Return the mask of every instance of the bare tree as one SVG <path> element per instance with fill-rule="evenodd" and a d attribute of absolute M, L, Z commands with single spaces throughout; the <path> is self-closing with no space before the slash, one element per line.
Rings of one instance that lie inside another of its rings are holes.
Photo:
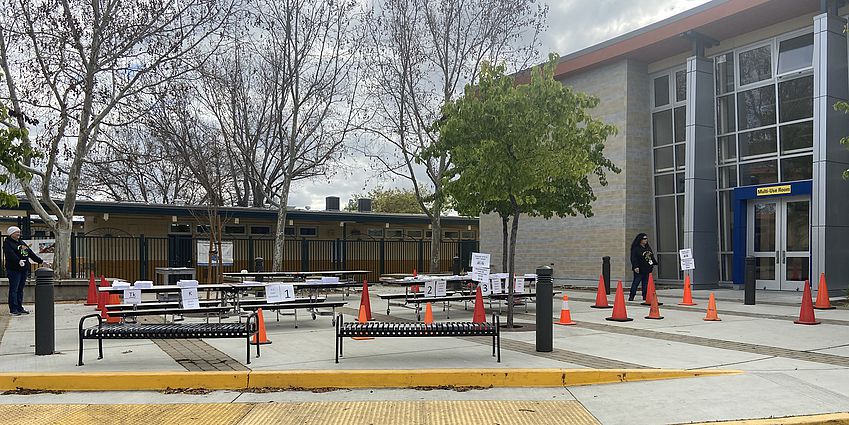
<path fill-rule="evenodd" d="M 3 0 L 4 13 L 0 25 L 0 66 L 7 77 L 4 96 L 16 111 L 30 112 L 40 118 L 42 126 L 35 131 L 35 145 L 45 152 L 44 162 L 25 164 L 36 177 L 22 188 L 38 214 L 56 235 L 55 269 L 62 278 L 68 276 L 70 269 L 70 240 L 72 219 L 80 186 L 81 172 L 92 148 L 105 128 L 123 125 L 136 118 L 130 114 L 130 103 L 150 92 L 157 85 L 180 78 L 187 72 L 187 57 L 203 44 L 214 43 L 211 37 L 228 17 L 235 0 L 184 0 L 179 2 L 132 0 Z M 61 209 L 53 199 L 54 195 L 64 197 Z M 192 63 L 203 62 L 194 57 Z"/>
<path fill-rule="evenodd" d="M 441 236 L 441 216 L 447 207 L 442 180 L 450 164 L 450 156 L 444 155 L 424 160 L 420 154 L 438 140 L 432 125 L 441 117 L 441 107 L 462 91 L 466 83 L 474 82 L 483 62 L 499 63 L 507 61 L 513 69 L 523 69 L 536 55 L 537 37 L 542 30 L 547 8 L 537 4 L 536 0 L 505 1 L 499 0 L 382 0 L 369 10 L 364 22 L 362 35 L 368 47 L 363 49 L 367 80 L 366 84 L 374 114 L 362 128 L 374 141 L 363 149 L 383 170 L 411 183 L 422 211 L 429 217 L 433 231 L 430 256 L 430 271 L 439 272 Z"/>
<path fill-rule="evenodd" d="M 194 181 L 191 171 L 187 169 L 177 154 L 169 148 L 170 144 L 152 135 L 148 126 L 141 123 L 136 123 L 101 134 L 104 136 L 98 144 L 93 147 L 83 171 L 80 188 L 81 196 L 89 196 L 96 199 L 105 198 L 113 200 L 160 204 L 172 204 L 176 203 L 197 204 L 203 196 L 203 188 Z"/>
<path fill-rule="evenodd" d="M 267 197 L 277 204 L 278 214 L 275 237 L 274 270 L 282 270 L 286 218 L 289 192 L 293 181 L 327 175 L 333 172 L 333 165 L 341 155 L 346 137 L 352 129 L 358 109 L 355 103 L 358 72 L 355 53 L 357 40 L 352 30 L 356 18 L 354 14 L 356 2 L 352 0 L 334 1 L 300 0 L 266 0 L 259 2 L 259 19 L 267 37 L 259 52 L 266 84 L 273 95 L 270 108 L 273 151 L 280 170 L 279 184 Z"/>

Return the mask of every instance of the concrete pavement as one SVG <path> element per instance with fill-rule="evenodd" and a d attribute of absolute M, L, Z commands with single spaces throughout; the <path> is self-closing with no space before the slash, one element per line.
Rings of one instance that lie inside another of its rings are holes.
<path fill-rule="evenodd" d="M 224 391 L 168 394 L 153 392 L 97 392 L 97 403 L 192 403 L 337 402 L 523 400 L 577 402 L 602 424 L 658 424 L 777 417 L 849 411 L 849 311 L 844 307 L 815 313 L 825 323 L 814 326 L 794 325 L 791 320 L 798 318 L 801 293 L 758 292 L 757 306 L 743 306 L 741 291 L 715 290 L 721 322 L 703 322 L 708 291 L 695 291 L 696 307 L 677 306 L 682 290 L 659 290 L 663 320 L 644 320 L 648 307 L 627 303 L 628 314 L 636 320 L 623 323 L 605 321 L 611 310 L 591 309 L 596 292 L 569 289 L 570 307 L 575 326 L 555 326 L 553 353 L 536 353 L 534 331 L 503 332 L 501 365 L 489 356 L 489 346 L 473 339 L 439 338 L 416 339 L 394 338 L 346 342 L 346 355 L 337 366 L 333 361 L 334 338 L 329 316 L 308 320 L 302 313 L 296 330 L 291 316 L 266 315 L 267 335 L 274 343 L 262 347 L 263 356 L 250 363 L 253 371 L 400 369 L 634 368 L 697 369 L 736 369 L 746 371 L 740 375 L 553 388 L 508 388 L 420 391 L 409 389 L 375 390 L 341 390 L 318 393 L 294 391 L 260 393 Z M 86 366 L 76 367 L 77 320 L 93 308 L 74 304 L 56 304 L 56 355 L 34 356 L 34 315 L 1 318 L 8 323 L 0 341 L 0 372 L 186 371 L 199 364 L 211 367 L 224 357 L 243 362 L 244 342 L 237 340 L 205 340 L 192 347 L 198 358 L 148 340 L 104 342 L 105 359 L 96 360 L 96 342 L 87 341 Z M 60 394 L 0 395 L 0 403 L 11 409 L 20 404 L 91 404 L 91 394 L 70 392 Z M 379 319 L 385 319 L 385 302 L 375 296 L 398 288 L 370 287 L 372 308 Z M 415 320 L 413 310 L 392 306 L 391 320 Z M 469 320 L 473 310 L 451 305 L 451 320 Z M 534 304 L 527 314 L 520 308 L 515 321 L 533 329 Z M 349 321 L 360 301 L 353 296 L 345 312 Z M 445 320 L 445 312 L 434 305 L 435 320 Z M 554 315 L 559 316 L 560 300 L 554 299 Z"/>

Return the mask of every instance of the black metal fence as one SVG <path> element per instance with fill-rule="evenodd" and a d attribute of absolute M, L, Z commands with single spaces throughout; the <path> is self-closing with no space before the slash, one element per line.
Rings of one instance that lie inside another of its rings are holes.
<path fill-rule="evenodd" d="M 71 248 L 71 275 L 77 278 L 87 278 L 90 272 L 99 275 L 122 278 L 130 281 L 155 279 L 155 268 L 166 267 L 191 267 L 196 269 L 199 280 L 205 280 L 208 265 L 197 265 L 198 242 L 209 240 L 188 235 L 170 235 L 166 237 L 126 236 L 88 236 L 73 234 Z M 410 273 L 413 269 L 428 273 L 431 241 L 410 241 L 379 240 L 371 241 L 296 239 L 286 239 L 284 250 L 284 271 L 353 270 L 369 270 L 368 280 L 377 280 L 382 273 Z M 223 267 L 224 272 L 255 271 L 255 259 L 259 257 L 264 259 L 266 271 L 270 270 L 274 252 L 274 240 L 270 238 L 226 238 L 233 243 L 233 263 Z M 470 240 L 442 242 L 439 271 L 450 271 L 454 256 L 460 257 L 463 264 L 468 264 L 471 253 L 478 250 L 479 241 Z"/>

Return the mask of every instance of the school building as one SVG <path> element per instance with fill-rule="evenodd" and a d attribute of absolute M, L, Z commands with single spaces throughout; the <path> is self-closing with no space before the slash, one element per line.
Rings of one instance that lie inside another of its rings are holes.
<path fill-rule="evenodd" d="M 206 276 L 211 210 L 205 205 L 159 205 L 128 202 L 77 201 L 71 247 L 71 276 L 86 278 L 90 272 L 129 280 L 154 279 L 156 268 L 175 267 L 197 268 L 197 276 Z M 325 210 L 291 209 L 287 212 L 284 271 L 351 270 L 369 270 L 368 280 L 375 281 L 384 273 L 410 273 L 414 270 L 428 272 L 432 230 L 429 218 L 422 214 L 377 213 L 372 211 L 370 199 L 359 199 L 357 212 L 340 210 L 338 197 L 327 197 Z M 224 272 L 255 271 L 257 257 L 263 258 L 265 271 L 271 270 L 277 217 L 277 209 L 252 207 L 219 207 L 217 212 L 222 224 Z M 451 271 L 455 255 L 468 261 L 472 252 L 478 250 L 478 219 L 443 215 L 441 223 L 440 271 Z M 0 230 L 5 238 L 7 226 L 20 226 L 24 240 L 31 240 L 43 250 L 42 255 L 52 256 L 50 242 L 53 236 L 26 199 L 21 199 L 18 207 L 0 209 Z"/>
<path fill-rule="evenodd" d="M 594 282 L 598 280 L 603 256 L 611 256 L 613 280 L 631 281 L 629 245 L 638 232 L 647 232 L 660 264 L 654 275 L 661 283 L 682 284 L 678 251 L 692 248 L 696 269 L 691 273 L 695 286 L 743 285 L 745 257 L 755 257 L 756 286 L 761 289 L 798 291 L 807 280 L 826 272 L 830 290 L 845 291 L 849 283 L 849 183 L 841 175 L 849 166 L 849 151 L 839 141 L 849 134 L 849 116 L 834 109 L 835 102 L 849 99 L 846 23 L 849 7 L 841 0 L 713 0 L 701 6 L 562 58 L 556 69 L 556 78 L 574 89 L 600 97 L 600 104 L 592 114 L 617 127 L 620 133 L 608 140 L 605 152 L 623 172 L 609 176 L 609 186 L 597 187 L 593 218 L 541 219 L 521 217 L 517 252 L 517 270 L 531 270 L 540 265 L 553 264 L 556 278 Z M 496 215 L 481 216 L 481 250 L 501 257 L 501 223 Z"/>

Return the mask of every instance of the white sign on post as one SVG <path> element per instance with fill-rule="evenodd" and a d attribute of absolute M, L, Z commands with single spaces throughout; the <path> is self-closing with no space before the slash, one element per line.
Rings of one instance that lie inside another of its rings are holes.
<path fill-rule="evenodd" d="M 181 289 L 181 300 L 182 308 L 187 309 L 200 309 L 197 287 L 188 287 Z"/>
<path fill-rule="evenodd" d="M 489 281 L 490 272 L 490 268 L 474 268 L 471 274 L 471 279 L 478 282 L 485 282 Z"/>
<path fill-rule="evenodd" d="M 522 277 L 518 277 L 518 276 L 514 278 L 514 293 L 515 293 L 519 294 L 524 293 L 524 278 Z"/>
<path fill-rule="evenodd" d="M 694 259 L 692 255 L 692 249 L 680 249 L 679 252 L 681 267 L 681 271 L 691 270 L 695 269 L 695 264 Z"/>
<path fill-rule="evenodd" d="M 137 305 L 141 303 L 141 289 L 125 289 L 123 292 L 123 300 L 125 304 Z"/>
<path fill-rule="evenodd" d="M 473 269 L 478 268 L 490 268 L 490 254 L 480 253 L 474 253 L 474 251 L 471 255 L 471 266 Z"/>
<path fill-rule="evenodd" d="M 273 284 L 269 284 L 265 286 L 266 298 L 268 303 L 279 303 L 294 300 L 294 288 L 293 284 L 284 284 L 277 283 Z"/>

